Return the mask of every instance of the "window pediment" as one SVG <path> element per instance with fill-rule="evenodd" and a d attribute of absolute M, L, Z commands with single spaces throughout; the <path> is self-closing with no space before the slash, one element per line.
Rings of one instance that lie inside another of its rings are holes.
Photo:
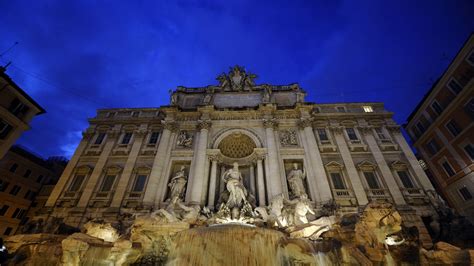
<path fill-rule="evenodd" d="M 357 168 L 360 170 L 373 170 L 377 168 L 377 165 L 374 163 L 367 160 L 365 160 L 363 161 L 358 164 L 357 163 Z"/>
<path fill-rule="evenodd" d="M 325 165 L 326 169 L 331 170 L 340 170 L 344 168 L 344 165 L 340 163 L 335 161 L 332 161 L 330 162 Z"/>

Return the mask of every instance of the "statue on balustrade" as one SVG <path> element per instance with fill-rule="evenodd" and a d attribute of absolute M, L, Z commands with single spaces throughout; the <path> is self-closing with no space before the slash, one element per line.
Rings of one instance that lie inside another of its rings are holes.
<path fill-rule="evenodd" d="M 182 199 L 187 181 L 187 177 L 185 175 L 185 166 L 181 166 L 180 171 L 176 172 L 174 177 L 173 177 L 168 185 L 170 188 L 170 196 L 169 198 L 173 201 L 177 199 Z"/>
<path fill-rule="evenodd" d="M 305 171 L 298 168 L 298 164 L 294 162 L 293 167 L 293 168 L 289 173 L 287 177 L 290 187 L 292 193 L 296 198 L 300 198 L 303 195 L 307 197 L 307 194 L 305 188 L 303 179 L 304 180 L 306 176 L 306 175 Z"/>

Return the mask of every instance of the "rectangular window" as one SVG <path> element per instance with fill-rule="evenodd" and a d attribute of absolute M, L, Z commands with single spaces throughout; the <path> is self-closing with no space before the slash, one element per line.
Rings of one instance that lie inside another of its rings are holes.
<path fill-rule="evenodd" d="M 103 183 L 102 184 L 100 191 L 105 192 L 111 191 L 116 176 L 114 175 L 106 175 Z"/>
<path fill-rule="evenodd" d="M 474 65 L 474 51 L 471 51 L 471 52 L 466 59 L 471 65 Z"/>
<path fill-rule="evenodd" d="M 4 216 L 7 211 L 9 208 L 9 206 L 7 205 L 3 205 L 1 209 L 0 207 L 0 216 Z"/>
<path fill-rule="evenodd" d="M 447 85 L 450 90 L 455 94 L 457 95 L 458 94 L 462 91 L 463 87 L 453 78 L 452 78 Z"/>
<path fill-rule="evenodd" d="M 436 154 L 439 150 L 439 146 L 436 141 L 437 140 L 433 139 L 427 143 L 426 146 L 427 149 L 431 155 L 432 155 Z"/>
<path fill-rule="evenodd" d="M 329 140 L 327 134 L 326 129 L 322 128 L 318 128 L 316 129 L 319 137 L 320 142 L 321 141 L 327 141 Z"/>
<path fill-rule="evenodd" d="M 386 140 L 387 138 L 384 133 L 382 128 L 381 127 L 377 127 L 376 129 L 375 127 L 375 130 L 379 139 L 382 140 Z"/>
<path fill-rule="evenodd" d="M 17 217 L 20 212 L 20 208 L 16 208 L 16 209 L 12 215 L 11 217 L 13 218 L 17 218 Z"/>
<path fill-rule="evenodd" d="M 144 190 L 145 185 L 147 177 L 146 175 L 138 175 L 135 181 L 132 191 L 136 192 L 140 192 Z"/>
<path fill-rule="evenodd" d="M 337 112 L 341 112 L 342 113 L 346 112 L 346 111 L 345 107 L 341 106 L 337 106 L 339 107 L 336 107 Z"/>
<path fill-rule="evenodd" d="M 29 169 L 28 168 L 23 176 L 24 178 L 28 178 L 31 174 L 31 170 Z"/>
<path fill-rule="evenodd" d="M 465 202 L 466 201 L 470 200 L 472 199 L 472 195 L 468 189 L 467 187 L 462 187 L 459 191 L 461 195 Z"/>
<path fill-rule="evenodd" d="M 128 132 L 129 133 L 125 133 L 123 136 L 121 144 L 129 144 L 130 141 L 132 136 L 132 133 Z"/>
<path fill-rule="evenodd" d="M 421 136 L 426 130 L 425 126 L 423 124 L 420 120 L 416 125 L 416 127 L 420 133 Z"/>
<path fill-rule="evenodd" d="M 363 106 L 363 108 L 364 112 L 369 113 L 369 112 L 373 112 L 373 110 L 372 106 Z"/>
<path fill-rule="evenodd" d="M 10 168 L 9 171 L 13 173 L 15 173 L 16 169 L 18 168 L 18 164 L 14 163 Z"/>
<path fill-rule="evenodd" d="M 374 172 L 365 172 L 367 171 L 363 172 L 363 173 L 366 179 L 368 185 L 370 189 L 380 189 L 380 187 L 378 183 L 377 179 Z"/>
<path fill-rule="evenodd" d="M 452 135 L 455 137 L 460 134 L 462 130 L 459 125 L 454 121 L 456 120 L 450 120 L 446 125 L 446 126 Z"/>
<path fill-rule="evenodd" d="M 11 227 L 7 227 L 4 232 L 4 235 L 10 235 L 13 229 Z"/>
<path fill-rule="evenodd" d="M 8 109 L 10 112 L 16 116 L 26 114 L 26 113 L 29 109 L 26 105 L 21 102 L 18 98 L 15 98 L 11 103 L 9 108 Z"/>
<path fill-rule="evenodd" d="M 434 101 L 431 105 L 432 108 L 435 112 L 436 113 L 439 115 L 443 112 L 443 107 L 436 101 Z"/>
<path fill-rule="evenodd" d="M 68 190 L 68 191 L 73 192 L 75 192 L 79 190 L 85 178 L 85 175 L 76 175 L 73 180 Z"/>
<path fill-rule="evenodd" d="M 0 192 L 4 192 L 8 186 L 9 184 L 9 182 L 2 180 L 0 180 Z"/>
<path fill-rule="evenodd" d="M 464 108 L 465 112 L 473 119 L 474 119 L 474 98 L 473 98 L 468 102 L 467 102 Z"/>
<path fill-rule="evenodd" d="M 5 139 L 8 135 L 12 129 L 12 126 L 3 120 L 0 119 L 0 139 Z"/>
<path fill-rule="evenodd" d="M 152 132 L 152 133 L 149 140 L 149 144 L 156 144 L 158 140 L 159 136 L 159 132 Z"/>
<path fill-rule="evenodd" d="M 104 133 L 99 133 L 96 138 L 94 144 L 98 145 L 102 144 L 102 143 L 104 139 L 106 134 Z"/>
<path fill-rule="evenodd" d="M 335 189 L 346 189 L 345 185 L 342 178 L 341 174 L 336 172 L 337 173 L 330 173 L 331 178 Z"/>
<path fill-rule="evenodd" d="M 13 185 L 15 186 L 10 190 L 10 194 L 15 195 L 19 194 L 18 193 L 21 189 L 21 187 L 17 185 Z"/>
<path fill-rule="evenodd" d="M 41 183 L 43 179 L 43 175 L 39 175 L 36 180 L 37 183 Z"/>
<path fill-rule="evenodd" d="M 448 162 L 449 161 L 446 161 L 442 163 L 442 166 L 446 172 L 450 177 L 455 175 L 455 172 L 451 166 Z"/>
<path fill-rule="evenodd" d="M 348 137 L 351 141 L 355 141 L 358 140 L 357 134 L 356 133 L 354 129 L 352 128 L 346 128 L 346 130 Z"/>
<path fill-rule="evenodd" d="M 407 171 L 397 171 L 397 173 L 402 183 L 405 188 L 414 188 L 413 182 L 412 181 Z"/>
<path fill-rule="evenodd" d="M 467 153 L 471 160 L 474 160 L 474 148 L 472 144 L 468 144 L 464 146 L 464 149 L 466 153 Z"/>

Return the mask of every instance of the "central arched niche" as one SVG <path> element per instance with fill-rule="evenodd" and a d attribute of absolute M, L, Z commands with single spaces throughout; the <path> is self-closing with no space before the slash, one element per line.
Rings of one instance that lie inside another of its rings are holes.
<path fill-rule="evenodd" d="M 240 158 L 244 158 L 251 155 L 256 147 L 254 140 L 247 135 L 240 132 L 233 132 L 227 136 L 219 142 L 218 148 L 224 156 L 237 159 Z"/>

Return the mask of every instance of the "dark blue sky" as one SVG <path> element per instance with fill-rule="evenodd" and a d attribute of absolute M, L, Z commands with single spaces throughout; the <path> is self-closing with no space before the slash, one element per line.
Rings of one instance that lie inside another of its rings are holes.
<path fill-rule="evenodd" d="M 269 1 L 265 3 L 250 1 L 20 1 L 0 1 L 0 54 L 18 40 L 18 45 L 0 58 L 0 63 L 13 62 L 7 72 L 19 85 L 47 110 L 47 114 L 35 118 L 31 128 L 18 142 L 43 156 L 58 155 L 70 156 L 80 140 L 82 131 L 88 126 L 87 119 L 94 116 L 96 108 L 117 107 L 155 107 L 166 104 L 169 100 L 167 91 L 179 85 L 190 86 L 203 86 L 216 83 L 215 76 L 236 64 L 243 65 L 249 71 L 258 75 L 257 83 L 287 84 L 297 82 L 308 91 L 307 100 L 321 103 L 363 101 L 384 101 L 387 109 L 395 112 L 397 122 L 402 123 L 436 79 L 442 73 L 474 28 L 474 1 L 313 1 Z"/>

